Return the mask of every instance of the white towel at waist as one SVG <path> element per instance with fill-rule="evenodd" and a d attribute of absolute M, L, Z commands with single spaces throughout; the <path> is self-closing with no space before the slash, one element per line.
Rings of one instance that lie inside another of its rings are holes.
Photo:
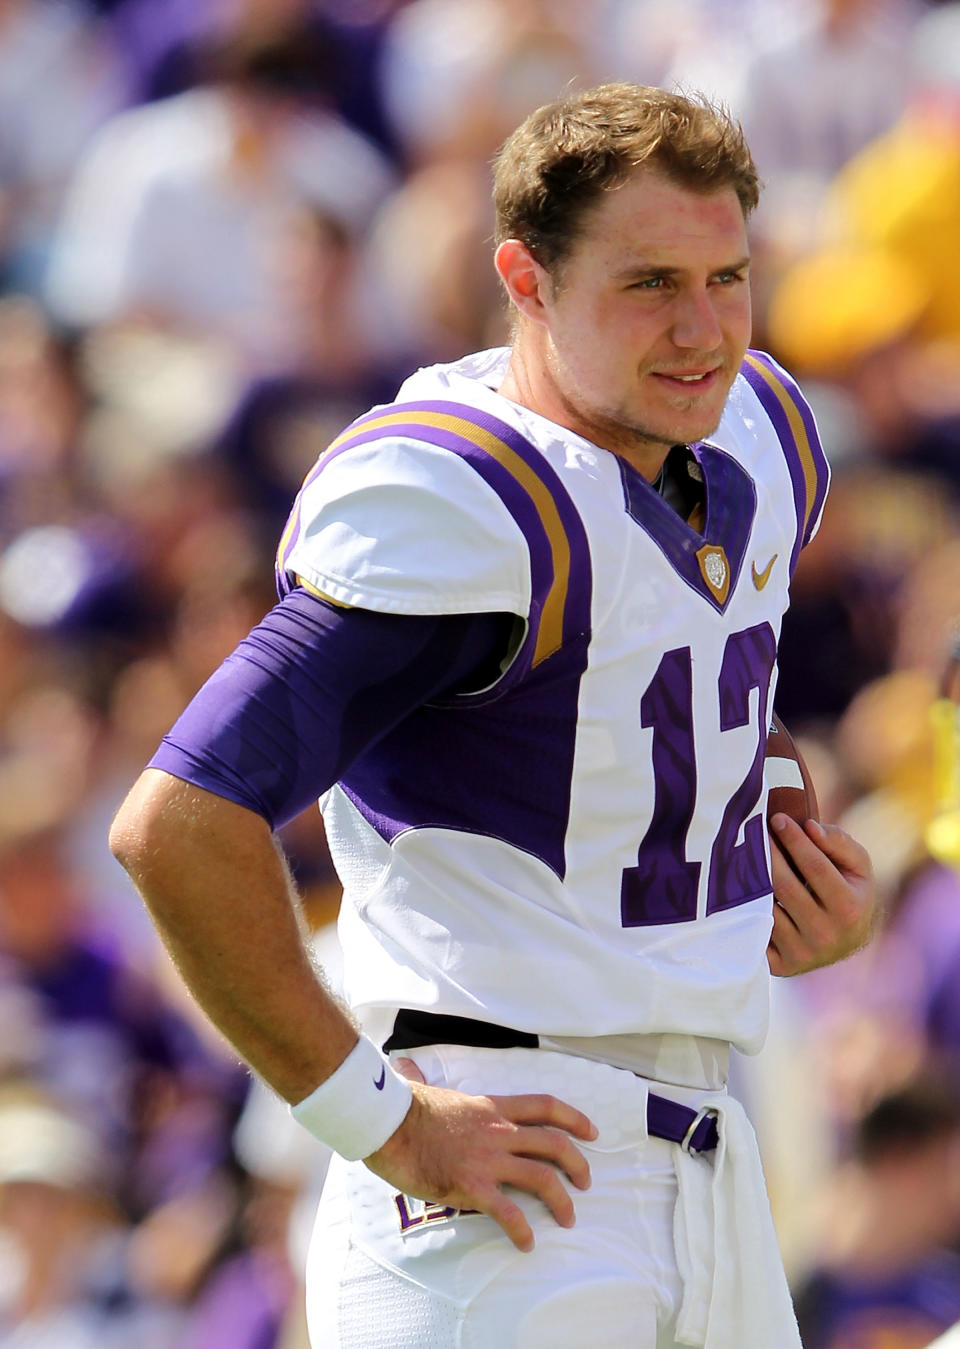
<path fill-rule="evenodd" d="M 684 1289 L 676 1333 L 679 1343 L 705 1349 L 801 1349 L 801 1341 L 785 1276 L 765 1186 L 755 1133 L 741 1104 L 721 1092 L 702 1099 L 701 1103 L 717 1110 L 719 1139 L 716 1151 L 698 1156 L 675 1149 L 678 1192 L 674 1228 L 676 1255 Z"/>

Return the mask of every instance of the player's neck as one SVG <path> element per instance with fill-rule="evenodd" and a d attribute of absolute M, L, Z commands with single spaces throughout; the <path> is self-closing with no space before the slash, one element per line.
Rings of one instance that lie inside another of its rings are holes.
<path fill-rule="evenodd" d="M 587 418 L 565 397 L 552 376 L 547 362 L 535 352 L 529 352 L 519 340 L 514 346 L 505 376 L 497 391 L 507 399 L 529 409 L 623 459 L 650 482 L 654 482 L 661 470 L 671 447 L 659 442 L 649 441 L 630 434 L 624 427 Z"/>

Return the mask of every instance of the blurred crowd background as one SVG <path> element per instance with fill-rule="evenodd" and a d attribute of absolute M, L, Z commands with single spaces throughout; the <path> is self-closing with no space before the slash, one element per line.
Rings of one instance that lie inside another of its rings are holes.
<path fill-rule="evenodd" d="M 306 1349 L 300 1282 L 306 1236 L 325 1158 L 192 1010 L 105 838 L 113 810 L 186 700 L 272 602 L 272 552 L 299 481 L 330 437 L 418 366 L 504 340 L 506 320 L 490 263 L 490 156 L 525 113 L 565 89 L 618 78 L 707 90 L 743 120 L 767 188 L 752 226 L 757 345 L 773 352 L 802 380 L 836 473 L 824 526 L 799 567 L 783 638 L 778 708 L 811 760 L 825 818 L 842 821 L 871 848 L 883 901 L 877 939 L 839 968 L 776 984 L 770 1048 L 735 1068 L 758 1129 L 807 1349 L 919 1349 L 960 1316 L 960 799 L 951 659 L 960 612 L 960 4 L 901 0 L 0 0 L 0 1347 L 23 1349 Z M 336 884 L 313 811 L 283 833 L 318 942 L 336 977 Z"/>

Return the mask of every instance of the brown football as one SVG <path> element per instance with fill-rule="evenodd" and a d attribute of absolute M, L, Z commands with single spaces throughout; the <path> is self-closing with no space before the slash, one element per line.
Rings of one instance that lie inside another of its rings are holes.
<path fill-rule="evenodd" d="M 778 716 L 774 712 L 767 740 L 764 776 L 769 790 L 767 810 L 767 821 L 776 813 L 784 813 L 801 823 L 808 818 L 819 820 L 819 809 L 815 789 L 807 766 L 795 741 Z"/>

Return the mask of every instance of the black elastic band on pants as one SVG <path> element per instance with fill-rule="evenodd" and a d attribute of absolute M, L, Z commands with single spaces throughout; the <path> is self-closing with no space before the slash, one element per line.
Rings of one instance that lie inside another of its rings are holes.
<path fill-rule="evenodd" d="M 522 1032 L 487 1022 L 453 1015 L 437 1014 L 419 1010 L 401 1009 L 397 1014 L 392 1034 L 383 1046 L 384 1053 L 443 1043 L 500 1049 L 517 1047 L 538 1048 L 540 1041 L 536 1034 Z"/>

